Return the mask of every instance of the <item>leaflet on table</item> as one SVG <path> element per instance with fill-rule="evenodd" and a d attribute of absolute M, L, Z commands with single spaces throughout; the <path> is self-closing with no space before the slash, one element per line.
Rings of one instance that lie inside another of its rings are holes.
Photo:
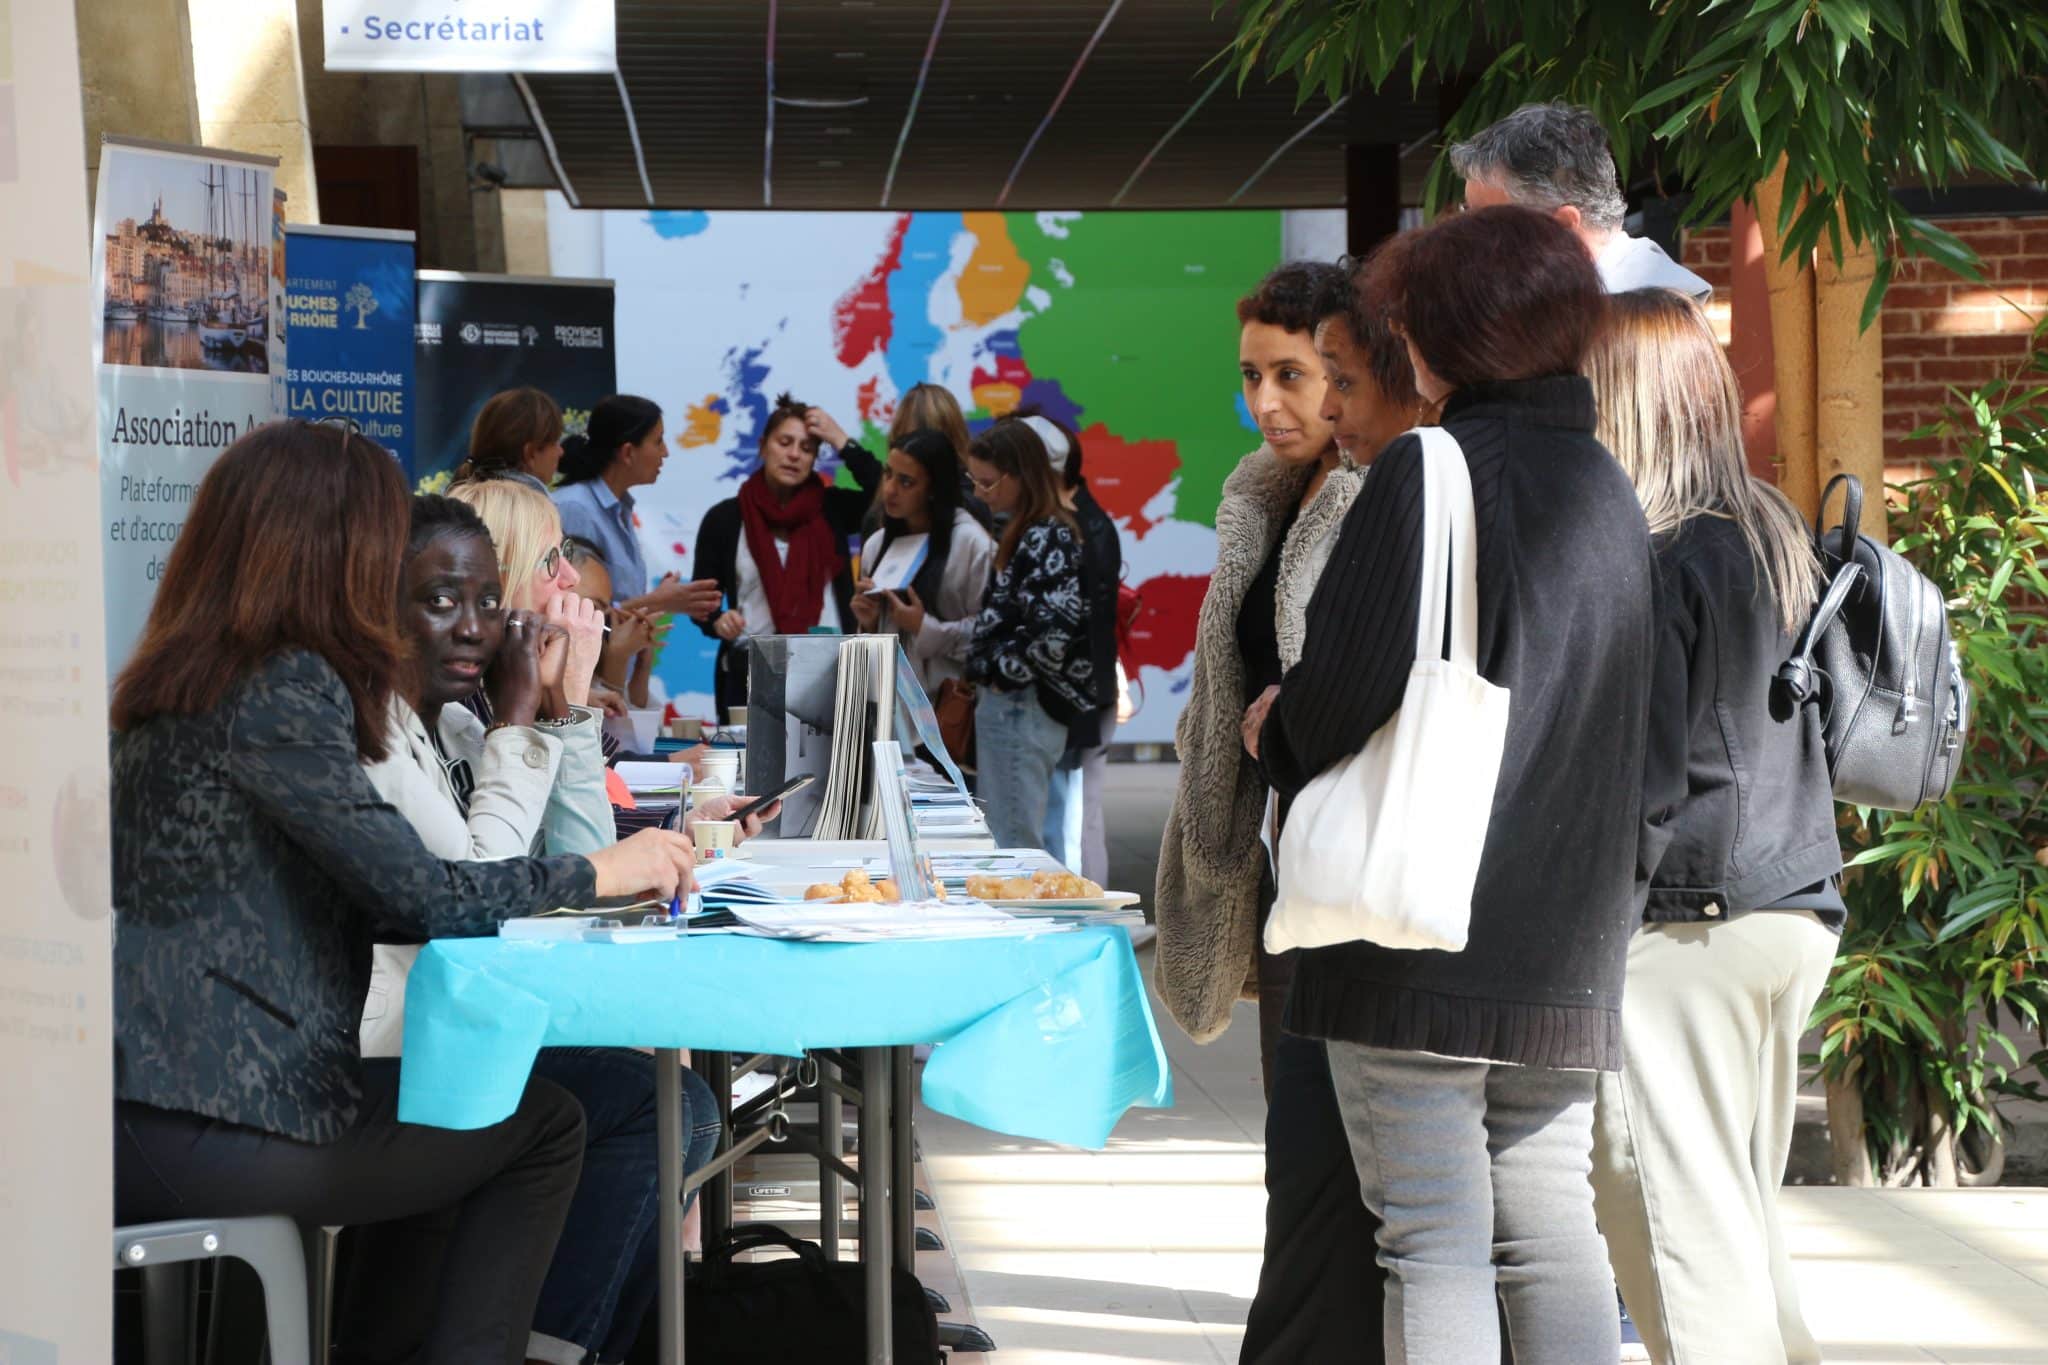
<path fill-rule="evenodd" d="M 675 794 L 680 792 L 683 778 L 689 771 L 688 766 L 665 762 L 621 760 L 613 765 L 614 770 L 630 791 L 637 795 L 648 793 L 660 793 Z"/>
<path fill-rule="evenodd" d="M 732 913 L 757 935 L 781 939 L 846 943 L 880 941 L 1023 936 L 1066 929 L 1074 926 L 1020 918 L 975 902 L 933 901 L 884 904 L 818 904 L 784 906 L 735 906 Z"/>
<path fill-rule="evenodd" d="M 928 757 L 938 768 L 938 773 L 914 764 L 910 769 L 913 786 L 934 785 L 942 772 L 947 787 L 964 795 L 968 789 L 966 781 L 946 748 L 936 713 L 905 652 L 898 646 L 895 652 L 895 700 L 904 732 L 890 737 L 906 742 L 907 753 L 912 747 L 920 757 Z M 930 780 L 922 776 L 931 771 Z"/>

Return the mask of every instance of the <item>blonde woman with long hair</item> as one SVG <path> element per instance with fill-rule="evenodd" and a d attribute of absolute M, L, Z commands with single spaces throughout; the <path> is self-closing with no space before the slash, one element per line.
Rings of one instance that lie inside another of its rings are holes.
<path fill-rule="evenodd" d="M 1792 1135 L 1800 1038 L 1833 958 L 1845 911 L 1834 880 L 1842 867 L 1819 722 L 1813 709 L 1779 705 L 1772 680 L 1814 604 L 1820 573 L 1808 531 L 1784 495 L 1746 470 L 1737 381 L 1699 305 L 1668 290 L 1613 295 L 1606 326 L 1585 362 L 1599 405 L 1598 435 L 1633 479 L 1653 535 L 1659 574 L 1657 658 L 1646 760 L 1642 867 L 1650 882 L 1645 922 L 1630 943 L 1622 1011 L 1623 1070 L 1598 1078 L 1593 1175 L 1597 1212 L 1623 1296 L 1654 1361 L 1771 1364 L 1820 1359 L 1800 1312 L 1775 1206 Z"/>

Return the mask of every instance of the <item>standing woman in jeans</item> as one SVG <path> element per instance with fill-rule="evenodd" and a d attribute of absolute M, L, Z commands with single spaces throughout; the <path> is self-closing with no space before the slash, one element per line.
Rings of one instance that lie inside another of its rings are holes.
<path fill-rule="evenodd" d="M 1435 403 L 1469 467 L 1475 508 L 1479 671 L 1511 694 L 1511 710 L 1463 952 L 1396 950 L 1361 941 L 1303 951 L 1285 1025 L 1328 1042 L 1331 1077 L 1367 1204 L 1382 1220 L 1387 1359 L 1407 1365 L 1461 1365 L 1500 1358 L 1500 1303 L 1518 1359 L 1576 1364 L 1618 1359 L 1619 1330 L 1605 1245 L 1596 1226 L 1589 1178 L 1596 1072 L 1620 1066 L 1620 997 L 1628 940 L 1638 915 L 1636 857 L 1654 625 L 1651 547 L 1643 514 L 1627 477 L 1595 438 L 1592 389 L 1579 370 L 1606 308 L 1598 272 L 1570 229 L 1532 210 L 1506 206 L 1461 214 L 1386 244 L 1367 267 L 1363 302 L 1406 340 L 1420 397 Z M 1349 515 L 1310 607 L 1302 661 L 1285 676 L 1261 732 L 1260 756 L 1283 800 L 1352 754 L 1398 712 L 1416 655 L 1424 474 L 1420 438 L 1402 436 L 1382 452 Z"/>
<path fill-rule="evenodd" d="M 975 716 L 980 785 L 989 825 L 999 847 L 1034 848 L 1039 840 L 1053 770 L 1065 748 L 1068 725 L 1094 702 L 1094 681 L 1081 579 L 1082 548 L 1077 524 L 1064 506 L 1043 440 L 1024 420 L 999 420 L 972 443 L 966 464 L 975 493 L 1005 525 L 997 546 L 994 580 L 974 631 L 968 676 L 979 685 Z"/>
<path fill-rule="evenodd" d="M 1835 955 L 1846 911 L 1833 880 L 1842 864 L 1818 710 L 1773 711 L 1772 680 L 1813 608 L 1820 573 L 1809 530 L 1779 490 L 1749 475 L 1741 439 L 1739 386 L 1702 310 L 1686 296 L 1651 288 L 1612 297 L 1610 319 L 1586 366 L 1598 397 L 1601 436 L 1634 482 L 1655 536 L 1660 577 L 1658 645 L 1646 775 L 1644 869 L 1651 879 L 1645 926 L 1630 938 L 1621 1032 L 1624 1070 L 1600 1076 L 1593 1172 L 1596 1207 L 1626 1304 L 1656 1361 L 1815 1362 L 1821 1358 L 1802 1316 L 1777 1215 L 1800 1077 L 1799 1042 Z"/>
<path fill-rule="evenodd" d="M 452 1217 L 447 1271 L 431 1292 L 425 1358 L 454 1365 L 519 1365 L 544 1275 L 577 1184 L 584 1134 L 582 1110 L 559 1085 L 531 1079 L 514 1114 L 486 1128 L 457 1132 L 399 1122 L 397 1062 L 362 1060 L 355 1035 L 369 988 L 372 938 L 488 936 L 505 919 L 624 894 L 687 890 L 694 857 L 684 836 L 656 830 L 581 856 L 447 862 L 430 854 L 405 818 L 380 798 L 362 768 L 398 746 L 390 709 L 407 657 L 396 614 L 410 500 L 394 459 L 370 440 L 335 428 L 295 421 L 269 424 L 238 440 L 206 474 L 161 582 L 141 641 L 114 688 L 111 786 L 114 906 L 116 1220 L 282 1215 L 316 1226 Z M 422 1291 L 415 1285 L 383 1307 L 403 1314 Z"/>

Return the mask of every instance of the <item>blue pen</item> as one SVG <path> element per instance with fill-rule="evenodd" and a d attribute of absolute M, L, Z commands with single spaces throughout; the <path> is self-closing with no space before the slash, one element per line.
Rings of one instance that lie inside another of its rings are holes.
<path fill-rule="evenodd" d="M 684 918 L 684 896 L 679 885 L 677 891 L 672 897 L 668 910 L 668 923 L 673 924 Z M 663 828 L 673 831 L 681 828 L 683 811 L 683 796 L 679 792 L 676 806 L 663 821 Z"/>

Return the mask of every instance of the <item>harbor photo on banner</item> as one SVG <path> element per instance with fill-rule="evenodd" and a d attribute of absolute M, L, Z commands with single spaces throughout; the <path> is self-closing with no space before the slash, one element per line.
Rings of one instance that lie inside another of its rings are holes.
<path fill-rule="evenodd" d="M 413 466 L 414 407 L 415 236 L 409 231 L 293 224 L 287 233 L 288 325 L 290 330 L 289 413 L 310 420 L 346 418 L 362 432 L 392 452 L 410 473 Z"/>
<path fill-rule="evenodd" d="M 280 352 L 274 336 L 274 159 L 202 148 L 172 148 L 107 137 L 102 150 L 92 244 L 92 287 L 99 324 L 94 357 L 98 381 L 109 676 L 119 671 L 140 633 L 161 574 L 203 474 L 234 439 L 275 416 L 271 369 Z"/>

